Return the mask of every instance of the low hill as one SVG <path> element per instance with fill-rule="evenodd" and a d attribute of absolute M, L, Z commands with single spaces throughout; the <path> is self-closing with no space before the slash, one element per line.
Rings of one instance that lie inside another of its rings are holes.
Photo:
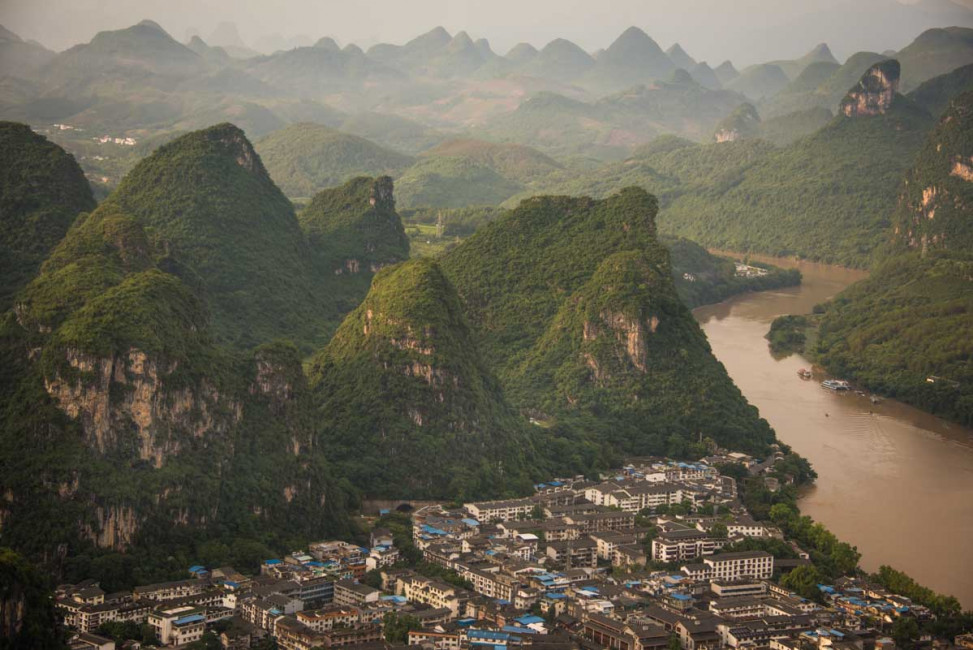
<path fill-rule="evenodd" d="M 941 116 L 949 106 L 951 100 L 963 93 L 973 89 L 973 63 L 956 69 L 949 73 L 931 79 L 923 83 L 908 95 L 914 101 L 925 109 L 933 116 Z"/>
<path fill-rule="evenodd" d="M 713 255 L 696 243 L 682 238 L 663 236 L 660 241 L 669 249 L 673 280 L 680 299 L 691 309 L 704 305 L 718 303 L 734 295 L 751 291 L 760 291 L 783 287 L 800 285 L 801 273 L 794 269 L 768 268 L 768 275 L 750 278 L 737 277 L 735 262 L 729 258 Z"/>
<path fill-rule="evenodd" d="M 472 335 L 456 291 L 433 260 L 420 258 L 380 271 L 362 305 L 348 316 L 328 345 L 311 362 L 311 384 L 322 420 L 335 424 L 325 427 L 322 440 L 345 475 L 371 496 L 402 498 L 464 498 L 468 495 L 493 496 L 514 495 L 530 487 L 531 474 L 539 474 L 528 424 L 508 406 Z"/>
<path fill-rule="evenodd" d="M 537 55 L 529 60 L 519 71 L 525 74 L 560 82 L 569 82 L 577 79 L 595 65 L 594 59 L 580 47 L 572 42 L 561 38 L 552 41 L 539 51 Z"/>
<path fill-rule="evenodd" d="M 402 79 L 402 73 L 367 56 L 357 47 L 349 46 L 342 50 L 335 50 L 319 47 L 300 47 L 246 60 L 244 67 L 251 75 L 280 90 L 299 97 L 320 97 L 337 89 L 354 88 L 365 81 L 388 82 Z"/>
<path fill-rule="evenodd" d="M 735 67 L 728 59 L 713 70 L 721 84 L 725 86 L 740 75 L 739 71 Z"/>
<path fill-rule="evenodd" d="M 773 61 L 769 63 L 780 67 L 790 79 L 795 80 L 801 76 L 810 66 L 822 63 L 837 66 L 838 62 L 834 57 L 829 47 L 826 43 L 820 43 L 813 48 L 806 54 L 798 59 Z"/>
<path fill-rule="evenodd" d="M 343 186 L 325 190 L 317 194 L 299 216 L 300 226 L 307 236 L 312 255 L 319 261 L 330 265 L 324 269 L 324 274 L 334 274 L 351 262 L 363 267 L 383 267 L 408 258 L 408 244 L 399 218 L 395 210 L 392 179 L 388 177 L 371 178 L 359 177 L 347 182 Z"/>
<path fill-rule="evenodd" d="M 706 430 L 723 444 L 758 449 L 773 439 L 769 428 L 746 403 L 711 353 L 694 319 L 675 294 L 667 252 L 655 237 L 656 200 L 640 189 L 630 188 L 599 202 L 588 198 L 538 197 L 526 200 L 444 255 L 442 265 L 464 302 L 477 341 L 515 406 L 539 419 L 551 419 L 558 435 L 594 442 L 627 453 L 659 453 L 686 443 L 695 431 Z M 697 407 L 683 408 L 692 401 Z"/>
<path fill-rule="evenodd" d="M 43 260 L 62 239 L 79 213 L 94 210 L 95 203 L 89 183 L 74 158 L 58 146 L 32 131 L 28 125 L 9 122 L 0 122 L 0 279 L 0 313 L 11 307 L 14 296 L 36 275 Z"/>
<path fill-rule="evenodd" d="M 457 208 L 471 206 L 498 205 L 523 189 L 522 184 L 509 180 L 490 167 L 466 157 L 436 156 L 420 158 L 414 165 L 407 169 L 397 181 L 399 203 L 404 208 L 429 207 Z"/>
<path fill-rule="evenodd" d="M 41 80 L 48 91 L 68 97 L 74 95 L 87 96 L 101 92 L 114 95 L 121 88 L 133 90 L 147 88 L 165 88 L 176 79 L 184 79 L 204 72 L 207 64 L 200 55 L 175 40 L 156 23 L 147 20 L 125 29 L 99 32 L 89 43 L 75 46 L 60 53 L 36 72 L 36 77 Z"/>
<path fill-rule="evenodd" d="M 973 63 L 973 29 L 962 27 L 949 27 L 940 29 L 931 29 L 924 32 L 908 46 L 895 55 L 902 65 L 903 72 L 902 85 L 904 91 L 911 91 L 925 81 L 950 72 L 955 69 Z"/>
<path fill-rule="evenodd" d="M 271 177 L 284 193 L 291 197 L 309 197 L 323 189 L 340 184 L 353 177 L 364 175 L 397 175 L 414 161 L 411 157 L 377 145 L 361 137 L 346 134 L 319 124 L 301 123 L 288 126 L 266 136 L 254 144 Z"/>
<path fill-rule="evenodd" d="M 601 93 L 621 90 L 638 84 L 667 79 L 677 67 L 656 42 L 638 27 L 630 27 L 624 32 L 601 54 L 579 82 L 586 87 Z"/>
<path fill-rule="evenodd" d="M 562 165 L 545 154 L 526 146 L 514 144 L 501 144 L 468 138 L 448 140 L 424 153 L 422 157 L 435 158 L 439 157 L 462 158 L 489 167 L 508 180 L 522 183 L 546 176 L 557 170 L 563 169 Z"/>
<path fill-rule="evenodd" d="M 759 137 L 780 147 L 784 147 L 802 138 L 809 136 L 823 128 L 831 122 L 834 116 L 829 109 L 822 107 L 816 107 L 772 117 L 762 120 L 759 130 Z"/>
<path fill-rule="evenodd" d="M 742 94 L 756 102 L 768 100 L 789 85 L 790 80 L 785 73 L 779 66 L 771 64 L 760 64 L 744 69 L 739 76 L 723 84 L 725 88 Z"/>
<path fill-rule="evenodd" d="M 718 90 L 722 88 L 722 84 L 715 72 L 705 61 L 697 64 L 688 70 L 694 80 L 704 87 L 713 90 Z"/>
<path fill-rule="evenodd" d="M 832 62 L 822 62 L 809 65 L 795 80 L 779 93 L 762 104 L 761 110 L 765 117 L 778 117 L 815 108 L 823 108 L 834 111 L 850 87 L 854 85 L 869 68 L 888 57 L 870 52 L 859 52 L 851 56 L 842 66 Z"/>
<path fill-rule="evenodd" d="M 395 115 L 371 112 L 356 114 L 340 122 L 338 128 L 343 132 L 363 137 L 384 147 L 411 155 L 416 155 L 445 140 L 447 136 L 417 122 Z"/>
<path fill-rule="evenodd" d="M 0 25 L 0 76 L 15 76 L 22 77 L 29 76 L 36 70 L 54 58 L 56 54 L 35 42 L 25 41 L 16 34 Z"/>
<path fill-rule="evenodd" d="M 754 106 L 748 103 L 743 103 L 737 109 L 717 125 L 714 138 L 717 143 L 727 142 L 756 137 L 760 129 L 761 119 Z"/>

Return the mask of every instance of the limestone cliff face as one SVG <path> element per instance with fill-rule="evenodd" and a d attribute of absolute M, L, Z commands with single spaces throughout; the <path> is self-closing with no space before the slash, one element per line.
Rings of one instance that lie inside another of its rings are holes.
<path fill-rule="evenodd" d="M 848 117 L 861 117 L 885 114 L 891 107 L 898 92 L 900 79 L 900 66 L 897 60 L 885 60 L 874 65 L 867 70 L 856 86 L 851 89 L 841 103 L 840 108 L 841 113 Z"/>
<path fill-rule="evenodd" d="M 134 431 L 138 459 L 151 462 L 155 468 L 162 467 L 167 458 L 180 451 L 180 439 L 176 431 L 199 438 L 212 433 L 222 433 L 240 417 L 240 404 L 223 397 L 213 386 L 205 382 L 197 388 L 168 389 L 166 378 L 176 370 L 177 364 L 162 365 L 133 347 L 124 355 L 98 357 L 71 350 L 65 352 L 66 368 L 45 378 L 45 387 L 64 413 L 81 424 L 88 445 L 102 455 L 129 442 L 121 437 Z"/>
<path fill-rule="evenodd" d="M 748 103 L 741 105 L 718 125 L 714 135 L 716 143 L 733 142 L 742 139 L 757 137 L 761 121 L 755 107 Z"/>
<path fill-rule="evenodd" d="M 654 315 L 644 319 L 632 317 L 624 313 L 607 310 L 600 313 L 598 321 L 584 321 L 583 326 L 583 340 L 586 344 L 598 341 L 601 337 L 612 337 L 616 344 L 615 357 L 620 362 L 628 362 L 632 368 L 643 374 L 647 371 L 647 349 L 648 337 L 655 332 L 659 325 L 660 319 Z M 594 373 L 596 380 L 608 379 L 608 375 L 591 352 L 583 352 L 587 363 Z"/>
<path fill-rule="evenodd" d="M 132 542 L 141 522 L 131 506 L 96 506 L 95 511 L 95 521 L 82 523 L 82 535 L 93 542 L 99 547 L 122 551 L 126 550 Z"/>
<path fill-rule="evenodd" d="M 973 93 L 964 93 L 953 100 L 917 158 L 915 166 L 906 176 L 893 220 L 893 243 L 923 252 L 939 249 L 967 251 L 973 248 Z"/>

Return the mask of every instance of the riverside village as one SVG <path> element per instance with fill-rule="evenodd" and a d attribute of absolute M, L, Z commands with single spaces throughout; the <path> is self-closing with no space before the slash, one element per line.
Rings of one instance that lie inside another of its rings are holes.
<path fill-rule="evenodd" d="M 884 587 L 878 578 L 856 571 L 857 553 L 846 564 L 833 557 L 841 552 L 801 530 L 800 517 L 785 505 L 774 506 L 769 520 L 754 520 L 737 486 L 742 480 L 770 495 L 793 487 L 781 452 L 763 460 L 720 450 L 694 463 L 660 458 L 637 459 L 596 481 L 578 477 L 550 479 L 527 498 L 459 504 L 400 503 L 364 517 L 370 529 L 368 546 L 341 540 L 324 540 L 262 563 L 258 575 L 245 575 L 228 566 L 187 566 L 185 580 L 139 586 L 130 592 L 105 593 L 94 580 L 59 586 L 55 605 L 65 624 L 75 631 L 71 644 L 75 650 L 162 647 L 305 650 L 336 647 L 375 650 L 412 646 L 430 650 L 502 650 L 533 647 L 542 650 L 716 650 L 721 648 L 787 650 L 890 650 L 905 641 L 936 647 L 973 647 L 973 637 L 938 639 L 917 634 L 918 624 L 936 617 L 934 611 Z M 108 633 L 126 627 L 139 632 L 116 644 Z"/>

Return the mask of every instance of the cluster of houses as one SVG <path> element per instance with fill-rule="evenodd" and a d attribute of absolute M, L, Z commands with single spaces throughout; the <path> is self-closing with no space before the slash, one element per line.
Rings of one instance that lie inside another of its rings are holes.
<path fill-rule="evenodd" d="M 108 135 L 101 135 L 92 139 L 101 144 L 113 144 L 127 146 L 133 146 L 137 144 L 137 141 L 131 137 L 116 137 Z"/>
<path fill-rule="evenodd" d="M 115 644 L 97 635 L 99 625 L 109 621 L 133 621 L 151 626 L 162 645 L 179 647 L 201 640 L 207 629 L 217 629 L 224 649 L 243 649 L 272 640 L 283 650 L 341 647 L 385 650 L 395 643 L 433 650 L 497 650 L 533 646 L 546 650 L 631 650 L 757 648 L 776 650 L 884 650 L 894 644 L 882 631 L 900 617 L 928 618 L 930 612 L 899 596 L 852 578 L 821 586 L 822 602 L 811 602 L 781 587 L 773 578 L 807 562 L 807 555 L 794 546 L 797 559 L 777 560 L 767 551 L 723 551 L 726 546 L 751 538 L 782 538 L 780 532 L 752 519 L 737 498 L 735 482 L 708 462 L 682 463 L 650 458 L 592 482 L 578 476 L 537 485 L 531 497 L 465 504 L 461 509 L 429 504 L 412 513 L 412 542 L 425 561 L 418 567 L 405 565 L 388 529 L 374 528 L 368 548 L 342 541 L 319 542 L 287 556 L 263 561 L 259 575 L 245 577 L 231 568 L 190 567 L 187 580 L 138 587 L 134 591 L 107 595 L 93 581 L 59 587 L 56 603 L 67 625 L 77 631 L 72 647 L 112 650 Z M 389 641 L 385 627 L 394 623 L 401 632 Z M 747 456 L 730 461 L 757 466 Z"/>

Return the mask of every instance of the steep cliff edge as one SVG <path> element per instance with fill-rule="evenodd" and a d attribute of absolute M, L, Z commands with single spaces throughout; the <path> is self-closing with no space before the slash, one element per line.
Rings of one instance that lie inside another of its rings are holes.
<path fill-rule="evenodd" d="M 973 139 L 973 92 L 966 92 L 954 98 L 918 156 L 914 167 L 907 175 L 904 181 L 897 209 L 893 217 L 893 243 L 924 252 L 935 249 L 963 251 L 973 251 Z"/>
<path fill-rule="evenodd" d="M 840 112 L 848 117 L 857 117 L 881 115 L 886 113 L 891 109 L 893 102 L 898 94 L 901 68 L 898 60 L 890 59 L 875 64 L 866 71 L 856 86 L 850 89 L 840 105 Z"/>

